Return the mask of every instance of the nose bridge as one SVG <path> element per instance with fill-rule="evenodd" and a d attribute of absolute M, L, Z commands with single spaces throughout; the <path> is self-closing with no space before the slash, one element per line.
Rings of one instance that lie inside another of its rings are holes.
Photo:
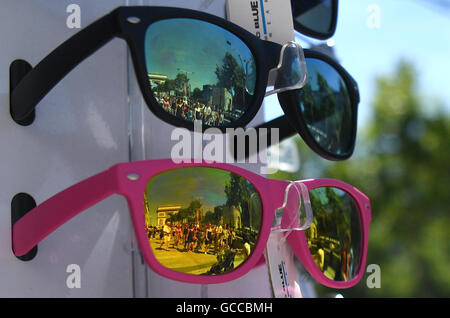
<path fill-rule="evenodd" d="M 301 206 L 300 204 L 299 213 L 299 218 L 301 223 L 300 226 L 301 229 L 304 230 L 308 229 L 312 223 L 313 219 L 313 213 L 310 200 L 308 187 L 302 182 L 300 181 L 296 181 L 295 184 L 300 194 Z"/>
<path fill-rule="evenodd" d="M 273 231 L 288 231 L 292 226 L 293 222 L 296 222 L 296 217 L 299 207 L 300 200 L 299 199 L 298 191 L 294 183 L 295 182 L 286 182 L 280 185 L 278 193 L 279 193 L 279 199 L 278 204 L 275 208 L 275 213 L 274 218 L 272 223 Z"/>
<path fill-rule="evenodd" d="M 276 68 L 271 69 L 269 72 L 268 82 L 267 86 L 271 88 L 266 91 L 266 96 L 277 93 L 280 93 L 284 91 L 298 89 L 302 88 L 306 84 L 307 76 L 307 69 L 303 50 L 301 46 L 292 40 L 284 45 L 283 46 L 280 53 L 279 62 Z"/>
<path fill-rule="evenodd" d="M 311 206 L 307 187 L 302 182 L 291 182 L 286 187 L 283 205 L 277 211 L 277 215 L 281 220 L 280 224 L 282 232 L 283 231 L 306 230 L 311 224 L 313 219 Z"/>

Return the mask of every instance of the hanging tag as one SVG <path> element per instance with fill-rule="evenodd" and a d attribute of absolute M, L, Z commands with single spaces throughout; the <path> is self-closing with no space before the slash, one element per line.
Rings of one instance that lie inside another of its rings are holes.
<path fill-rule="evenodd" d="M 288 234 L 284 232 L 274 232 L 270 234 L 266 249 L 265 250 L 265 256 L 271 282 L 273 297 L 278 298 L 302 298 L 297 271 L 294 264 L 294 255 L 284 236 Z"/>
<path fill-rule="evenodd" d="M 308 229 L 312 220 L 312 214 L 308 192 L 306 186 L 297 182 L 292 182 L 285 188 L 285 195 L 283 205 L 275 210 L 271 233 L 265 251 L 265 256 L 271 282 L 273 296 L 276 298 L 302 298 L 296 267 L 294 263 L 294 255 L 290 246 L 286 238 L 292 231 L 298 231 Z"/>
<path fill-rule="evenodd" d="M 261 39 L 278 43 L 282 45 L 295 39 L 291 5 L 290 0 L 226 0 L 227 19 L 232 22 L 251 32 Z"/>

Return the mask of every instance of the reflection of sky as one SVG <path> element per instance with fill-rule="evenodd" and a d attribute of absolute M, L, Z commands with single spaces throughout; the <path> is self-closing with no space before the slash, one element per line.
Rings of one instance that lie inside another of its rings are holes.
<path fill-rule="evenodd" d="M 151 221 L 155 222 L 156 218 L 155 212 L 158 206 L 165 205 L 180 205 L 184 208 L 188 207 L 190 202 L 195 199 L 200 199 L 203 204 L 202 210 L 206 213 L 209 210 L 213 211 L 215 206 L 226 204 L 225 186 L 229 181 L 229 172 L 219 169 L 190 167 L 192 168 L 187 168 L 177 169 L 162 173 L 154 177 L 147 187 L 148 202 L 150 203 Z"/>
<path fill-rule="evenodd" d="M 329 67 L 329 65 L 320 60 L 314 59 L 307 59 L 308 79 L 308 83 L 311 84 L 312 89 L 317 90 L 319 89 L 318 83 L 317 74 L 323 75 L 327 80 L 328 86 L 332 88 L 334 91 L 339 92 L 339 84 L 340 80 L 335 71 Z"/>
<path fill-rule="evenodd" d="M 151 25 L 147 32 L 145 42 L 145 47 L 149 49 L 146 53 L 147 72 L 152 72 L 166 74 L 170 79 L 174 79 L 178 73 L 188 73 L 192 90 L 197 87 L 201 89 L 206 84 L 217 84 L 217 78 L 215 74 L 216 65 L 221 65 L 226 52 L 231 53 L 240 64 L 240 55 L 244 63 L 252 56 L 246 45 L 237 37 L 221 28 L 209 23 L 203 21 L 183 18 L 159 21 Z"/>

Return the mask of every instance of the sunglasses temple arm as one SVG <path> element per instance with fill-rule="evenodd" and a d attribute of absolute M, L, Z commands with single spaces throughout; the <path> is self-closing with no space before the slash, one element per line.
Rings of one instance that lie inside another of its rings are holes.
<path fill-rule="evenodd" d="M 104 199 L 118 192 L 117 180 L 115 170 L 109 169 L 72 186 L 50 198 L 27 213 L 14 224 L 12 228 L 12 248 L 14 255 L 21 256 L 27 253 L 41 241 L 59 227 L 80 213 Z"/>
<path fill-rule="evenodd" d="M 280 142 L 296 134 L 296 129 L 292 127 L 285 115 L 279 117 L 268 122 L 262 124 L 255 127 L 257 135 L 257 145 L 256 149 L 257 153 L 264 150 L 272 145 L 272 136 L 271 129 L 278 129 L 278 139 L 274 142 Z M 256 154 L 251 152 L 251 147 L 247 141 L 245 144 L 245 157 L 247 158 Z M 263 139 L 267 140 L 264 144 L 259 141 Z M 259 128 L 266 128 L 265 132 Z M 237 153 L 235 150 L 235 157 Z"/>
<path fill-rule="evenodd" d="M 33 111 L 42 98 L 73 69 L 80 63 L 112 39 L 117 33 L 118 26 L 116 16 L 113 12 L 91 24 L 67 40 L 53 51 L 33 68 L 13 87 L 11 87 L 10 104 L 10 110 L 12 118 L 17 122 L 24 121 Z"/>

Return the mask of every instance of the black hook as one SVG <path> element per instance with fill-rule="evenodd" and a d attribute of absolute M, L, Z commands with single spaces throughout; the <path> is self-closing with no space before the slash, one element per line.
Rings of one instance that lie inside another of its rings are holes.
<path fill-rule="evenodd" d="M 17 86 L 24 77 L 32 70 L 32 66 L 26 61 L 21 59 L 18 59 L 13 61 L 10 65 L 10 113 L 13 120 L 18 124 L 23 126 L 27 126 L 32 124 L 35 118 L 35 113 L 34 109 L 33 112 L 23 120 L 18 120 L 14 118 L 14 112 L 11 105 L 11 99 L 12 93 Z"/>
<path fill-rule="evenodd" d="M 36 203 L 34 199 L 29 194 L 25 193 L 17 193 L 13 198 L 11 202 L 11 231 L 13 231 L 13 226 L 16 222 L 30 211 L 36 207 Z M 23 261 L 29 261 L 33 259 L 36 255 L 38 250 L 36 245 L 27 253 L 21 256 L 15 256 L 19 259 Z M 13 235 L 10 241 L 13 242 Z"/>

